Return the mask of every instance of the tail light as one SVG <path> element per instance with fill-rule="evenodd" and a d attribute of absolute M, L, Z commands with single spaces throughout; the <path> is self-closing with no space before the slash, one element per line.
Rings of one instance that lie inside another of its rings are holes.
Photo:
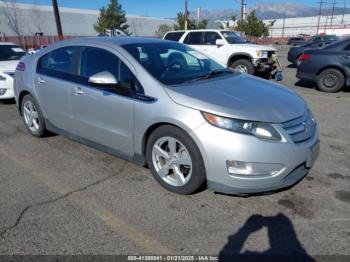
<path fill-rule="evenodd" d="M 311 57 L 311 55 L 309 54 L 304 53 L 301 57 L 300 60 L 302 62 L 310 59 Z"/>
<path fill-rule="evenodd" d="M 25 71 L 25 64 L 22 62 L 21 62 L 17 65 L 16 70 L 21 71 Z"/>

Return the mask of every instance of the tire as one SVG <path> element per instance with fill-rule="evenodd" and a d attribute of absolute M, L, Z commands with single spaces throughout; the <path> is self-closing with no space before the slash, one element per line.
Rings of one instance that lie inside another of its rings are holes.
<path fill-rule="evenodd" d="M 344 87 L 345 83 L 345 78 L 342 72 L 336 69 L 332 68 L 328 69 L 326 69 L 319 74 L 316 80 L 318 89 L 325 92 L 334 93 L 339 91 Z"/>
<path fill-rule="evenodd" d="M 249 60 L 245 59 L 240 59 L 233 62 L 230 67 L 233 69 L 235 69 L 243 73 L 247 73 L 253 75 L 255 74 L 255 69 L 253 65 Z M 245 71 L 242 70 L 244 69 Z"/>
<path fill-rule="evenodd" d="M 188 195 L 197 192 L 205 185 L 206 179 L 205 169 L 203 160 L 197 145 L 187 133 L 179 128 L 168 125 L 157 128 L 150 136 L 146 145 L 146 160 L 151 172 L 153 176 L 163 187 L 172 192 L 183 195 Z M 176 152 L 178 154 L 173 154 L 172 152 Z"/>
<path fill-rule="evenodd" d="M 30 134 L 37 137 L 42 137 L 45 135 L 46 131 L 45 122 L 43 117 L 42 112 L 37 102 L 34 98 L 34 97 L 28 94 L 23 97 L 21 104 L 21 108 L 22 118 L 27 129 Z"/>

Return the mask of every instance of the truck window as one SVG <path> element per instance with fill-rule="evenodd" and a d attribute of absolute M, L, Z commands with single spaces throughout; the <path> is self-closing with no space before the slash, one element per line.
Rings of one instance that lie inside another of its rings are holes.
<path fill-rule="evenodd" d="M 192 32 L 190 33 L 186 36 L 186 37 L 184 41 L 185 44 L 192 45 L 201 45 L 201 42 L 202 32 Z"/>
<path fill-rule="evenodd" d="M 184 33 L 185 32 L 170 32 L 169 34 L 168 32 L 164 38 L 166 40 L 174 41 L 178 42 L 181 38 Z"/>

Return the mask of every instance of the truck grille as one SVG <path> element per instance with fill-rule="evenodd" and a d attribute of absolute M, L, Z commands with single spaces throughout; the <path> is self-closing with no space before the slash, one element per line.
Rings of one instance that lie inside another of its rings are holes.
<path fill-rule="evenodd" d="M 295 119 L 282 123 L 282 127 L 291 138 L 296 144 L 304 142 L 310 139 L 314 134 L 316 130 L 316 123 L 311 113 L 308 109 L 303 115 Z"/>

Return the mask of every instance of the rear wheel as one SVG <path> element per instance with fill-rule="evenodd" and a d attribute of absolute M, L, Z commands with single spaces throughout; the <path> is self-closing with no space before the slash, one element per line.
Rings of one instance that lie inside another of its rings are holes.
<path fill-rule="evenodd" d="M 156 129 L 149 137 L 146 147 L 146 160 L 153 176 L 163 187 L 175 193 L 185 195 L 195 193 L 204 185 L 206 178 L 204 164 L 199 150 L 196 144 L 188 134 L 179 128 L 168 125 Z"/>
<path fill-rule="evenodd" d="M 21 107 L 22 117 L 26 127 L 30 134 L 37 137 L 41 137 L 44 136 L 46 130 L 45 128 L 45 124 L 43 116 L 39 106 L 36 100 L 30 95 L 28 94 L 23 97 L 21 104 Z"/>
<path fill-rule="evenodd" d="M 345 84 L 345 78 L 342 72 L 336 69 L 331 68 L 325 70 L 321 72 L 317 78 L 317 86 L 319 90 L 326 92 L 332 93 L 340 91 L 344 86 Z"/>
<path fill-rule="evenodd" d="M 253 65 L 250 60 L 244 59 L 240 59 L 233 62 L 230 67 L 243 73 L 247 73 L 253 75 L 255 74 L 255 69 Z"/>

